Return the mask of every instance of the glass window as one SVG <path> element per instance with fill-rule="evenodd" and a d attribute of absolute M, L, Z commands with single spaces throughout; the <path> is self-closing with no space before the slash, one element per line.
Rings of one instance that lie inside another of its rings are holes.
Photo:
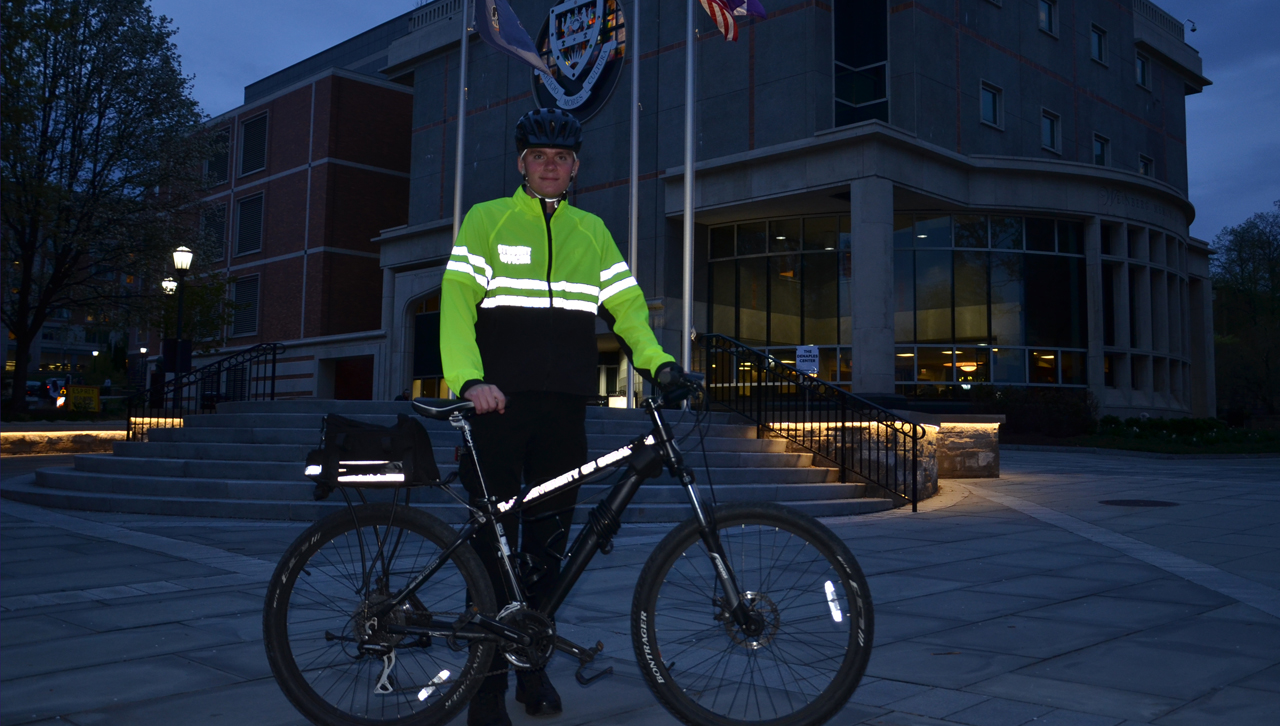
<path fill-rule="evenodd" d="M 1027 255 L 1025 260 L 1026 332 L 1028 345 L 1081 348 L 1086 346 L 1084 258 L 1042 255 Z"/>
<path fill-rule="evenodd" d="M 991 291 L 990 295 L 991 343 L 1009 346 L 1024 344 L 1025 305 L 1024 296 L 1024 255 L 1015 253 L 991 252 L 990 257 Z"/>
<path fill-rule="evenodd" d="M 840 219 L 836 217 L 806 218 L 803 223 L 804 235 L 803 249 L 807 251 L 812 250 L 835 250 L 839 241 L 839 225 Z"/>
<path fill-rule="evenodd" d="M 894 244 L 895 248 L 909 248 L 914 246 L 914 236 L 913 227 L 914 219 L 912 215 L 894 215 Z"/>
<path fill-rule="evenodd" d="M 801 272 L 799 255 L 782 255 L 768 257 L 771 288 L 769 292 L 770 327 L 769 332 L 769 345 L 798 345 L 801 341 Z"/>
<path fill-rule="evenodd" d="M 1091 58 L 1101 63 L 1105 64 L 1107 60 L 1107 32 L 1095 24 L 1091 28 Z"/>
<path fill-rule="evenodd" d="M 1057 352 L 1050 350 L 1030 350 L 1030 360 L 1029 383 L 1054 384 L 1058 383 L 1058 369 Z"/>
<path fill-rule="evenodd" d="M 952 255 L 949 250 L 922 250 L 916 252 L 915 288 L 916 306 L 916 337 L 918 342 L 951 343 L 952 337 Z"/>
<path fill-rule="evenodd" d="M 733 259 L 711 263 L 711 287 L 710 296 L 712 303 L 710 326 L 712 332 L 737 338 L 735 294 L 736 290 L 736 263 Z"/>
<path fill-rule="evenodd" d="M 949 214 L 939 216 L 917 216 L 915 220 L 914 235 L 914 241 L 915 247 L 951 247 L 951 218 Z"/>
<path fill-rule="evenodd" d="M 993 348 L 991 352 L 991 373 L 993 381 L 1000 383 L 1014 383 L 1021 384 L 1026 383 L 1026 349 L 1016 348 L 1007 349 L 1001 348 Z"/>
<path fill-rule="evenodd" d="M 918 348 L 916 357 L 917 363 L 917 377 L 918 381 L 937 382 L 954 382 L 953 369 L 953 351 L 949 348 L 945 349 L 935 348 Z"/>
<path fill-rule="evenodd" d="M 1084 352 L 1060 351 L 1061 384 L 1082 385 L 1086 383 L 1086 356 Z"/>
<path fill-rule="evenodd" d="M 1049 150 L 1057 152 L 1059 149 L 1059 116 L 1050 112 L 1046 111 L 1042 113 L 1041 135 L 1042 147 Z"/>
<path fill-rule="evenodd" d="M 1107 166 L 1109 159 L 1109 140 L 1105 137 L 1095 134 L 1093 138 L 1093 164 L 1100 166 Z"/>
<path fill-rule="evenodd" d="M 768 248 L 770 252 L 789 252 L 801 250 L 803 231 L 803 223 L 801 219 L 788 219 L 786 220 L 777 220 L 769 222 L 769 237 Z"/>
<path fill-rule="evenodd" d="M 1149 87 L 1150 81 L 1150 62 L 1148 58 L 1141 54 L 1136 54 L 1135 67 L 1136 80 L 1137 84 L 1143 87 Z"/>
<path fill-rule="evenodd" d="M 989 349 L 982 347 L 956 347 L 955 352 L 955 380 L 960 383 L 984 383 L 990 381 Z"/>
<path fill-rule="evenodd" d="M 828 252 L 824 252 L 803 255 L 803 336 L 799 342 L 808 345 L 835 345 L 840 343 L 838 324 L 842 312 L 839 302 L 839 270 L 835 251 Z"/>
<path fill-rule="evenodd" d="M 1001 127 L 1001 107 L 1002 93 L 1000 89 L 984 82 L 980 89 L 980 106 L 981 120 L 985 123 L 997 127 Z"/>
<path fill-rule="evenodd" d="M 1083 254 L 1083 223 L 1064 220 L 1059 220 L 1057 224 L 1058 244 L 1058 252 L 1068 254 Z"/>
<path fill-rule="evenodd" d="M 960 215 L 955 217 L 955 248 L 983 248 L 987 247 L 988 222 L 986 216 L 970 216 Z"/>
<path fill-rule="evenodd" d="M 710 229 L 710 243 L 709 247 L 710 259 L 726 258 L 734 256 L 734 226 L 730 225 Z"/>
<path fill-rule="evenodd" d="M 1019 250 L 1023 249 L 1023 217 L 993 217 L 990 222 L 991 228 L 990 234 L 991 238 L 991 247 L 998 249 L 1012 249 Z"/>
<path fill-rule="evenodd" d="M 1144 155 L 1140 155 L 1139 158 L 1138 170 L 1140 174 L 1147 176 L 1154 176 L 1154 163 L 1152 159 Z"/>
<path fill-rule="evenodd" d="M 1057 30 L 1056 15 L 1056 3 L 1052 0 L 1039 0 L 1038 4 L 1039 8 L 1038 21 L 1039 28 L 1044 31 L 1051 34 L 1056 34 Z"/>
<path fill-rule="evenodd" d="M 895 342 L 915 342 L 914 267 L 914 253 L 909 250 L 897 250 L 895 254 L 894 269 L 895 295 Z"/>
<path fill-rule="evenodd" d="M 755 223 L 741 224 L 737 226 L 737 255 L 747 255 L 762 254 L 766 252 L 767 222 L 756 222 Z"/>
<path fill-rule="evenodd" d="M 975 251 L 955 251 L 953 260 L 954 272 L 954 311 L 955 341 L 960 342 L 988 342 L 988 253 Z"/>
<path fill-rule="evenodd" d="M 1055 246 L 1054 219 L 1026 218 L 1026 249 L 1030 251 L 1047 252 L 1055 252 Z"/>
<path fill-rule="evenodd" d="M 895 381 L 900 382 L 913 382 L 915 379 L 915 358 L 914 349 L 910 348 L 897 348 L 895 354 Z"/>
<path fill-rule="evenodd" d="M 748 345 L 761 346 L 767 344 L 767 316 L 768 306 L 767 267 L 766 262 L 768 258 L 761 257 L 738 260 L 738 293 L 739 339 Z"/>

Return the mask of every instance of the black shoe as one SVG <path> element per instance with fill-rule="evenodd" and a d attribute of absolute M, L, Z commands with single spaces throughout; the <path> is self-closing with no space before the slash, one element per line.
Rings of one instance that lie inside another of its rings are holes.
<path fill-rule="evenodd" d="M 559 694 L 551 683 L 544 670 L 517 671 L 516 676 L 517 685 L 516 690 L 516 701 L 525 704 L 527 714 L 534 716 L 552 716 L 562 714 L 562 706 Z"/>
<path fill-rule="evenodd" d="M 507 713 L 506 706 L 507 674 L 504 672 L 486 677 L 469 704 L 467 719 L 468 726 L 513 726 Z"/>

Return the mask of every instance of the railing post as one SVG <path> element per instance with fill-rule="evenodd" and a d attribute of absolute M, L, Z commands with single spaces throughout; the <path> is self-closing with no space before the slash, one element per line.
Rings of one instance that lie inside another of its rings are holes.
<path fill-rule="evenodd" d="M 912 512 L 918 512 L 918 494 L 917 490 L 918 474 L 919 438 L 916 434 L 916 424 L 911 423 L 912 441 Z"/>
<path fill-rule="evenodd" d="M 274 401 L 275 397 L 276 372 L 277 368 L 277 347 L 273 345 L 272 350 L 272 360 L 271 385 L 271 400 Z"/>

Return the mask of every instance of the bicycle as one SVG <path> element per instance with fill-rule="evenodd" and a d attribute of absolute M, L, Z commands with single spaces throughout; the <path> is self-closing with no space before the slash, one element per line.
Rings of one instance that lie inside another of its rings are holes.
<path fill-rule="evenodd" d="M 556 634 L 555 613 L 596 553 L 609 553 L 620 516 L 642 483 L 667 469 L 684 487 L 694 515 L 662 538 L 645 563 L 633 595 L 631 618 L 633 649 L 642 674 L 659 701 L 677 718 L 692 726 L 754 724 L 798 726 L 824 723 L 845 705 L 865 671 L 872 644 L 873 610 L 865 578 L 848 547 L 816 519 L 774 503 L 706 506 L 662 411 L 702 391 L 698 377 L 687 376 L 675 390 L 645 399 L 642 406 L 654 429 L 647 435 L 503 502 L 485 494 L 478 507 L 447 491 L 469 509 L 470 519 L 458 529 L 423 511 L 398 502 L 404 471 L 389 461 L 346 461 L 338 482 L 348 507 L 313 524 L 286 550 L 269 583 L 264 611 L 264 639 L 271 670 L 286 696 L 302 714 L 316 724 L 444 724 L 462 711 L 497 657 L 520 669 L 544 667 L 556 650 L 578 659 L 577 680 L 586 686 L 613 670 L 586 674 L 604 644 L 584 648 Z M 622 476 L 593 510 L 564 557 L 560 573 L 542 611 L 526 607 L 523 592 L 532 568 L 510 550 L 495 514 L 518 512 L 567 487 L 579 486 L 621 469 Z M 424 417 L 447 421 L 463 435 L 463 455 L 473 456 L 469 401 L 419 398 L 412 405 Z M 510 605 L 502 607 L 470 541 L 485 526 L 496 532 Z M 390 502 L 369 503 L 359 487 L 387 482 L 395 485 Z M 357 486 L 358 504 L 346 491 Z"/>

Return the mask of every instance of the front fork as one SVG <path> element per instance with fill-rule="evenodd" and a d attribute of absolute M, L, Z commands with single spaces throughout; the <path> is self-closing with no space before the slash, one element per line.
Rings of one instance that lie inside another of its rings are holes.
<path fill-rule="evenodd" d="M 700 537 L 706 549 L 724 594 L 722 606 L 737 625 L 750 637 L 763 632 L 763 618 L 753 611 L 742 597 L 719 536 L 713 510 L 702 505 L 692 470 L 684 463 L 682 454 L 675 444 L 673 435 L 659 409 L 647 403 L 646 408 L 654 425 L 662 434 L 660 443 L 671 474 L 681 482 L 698 522 Z"/>

